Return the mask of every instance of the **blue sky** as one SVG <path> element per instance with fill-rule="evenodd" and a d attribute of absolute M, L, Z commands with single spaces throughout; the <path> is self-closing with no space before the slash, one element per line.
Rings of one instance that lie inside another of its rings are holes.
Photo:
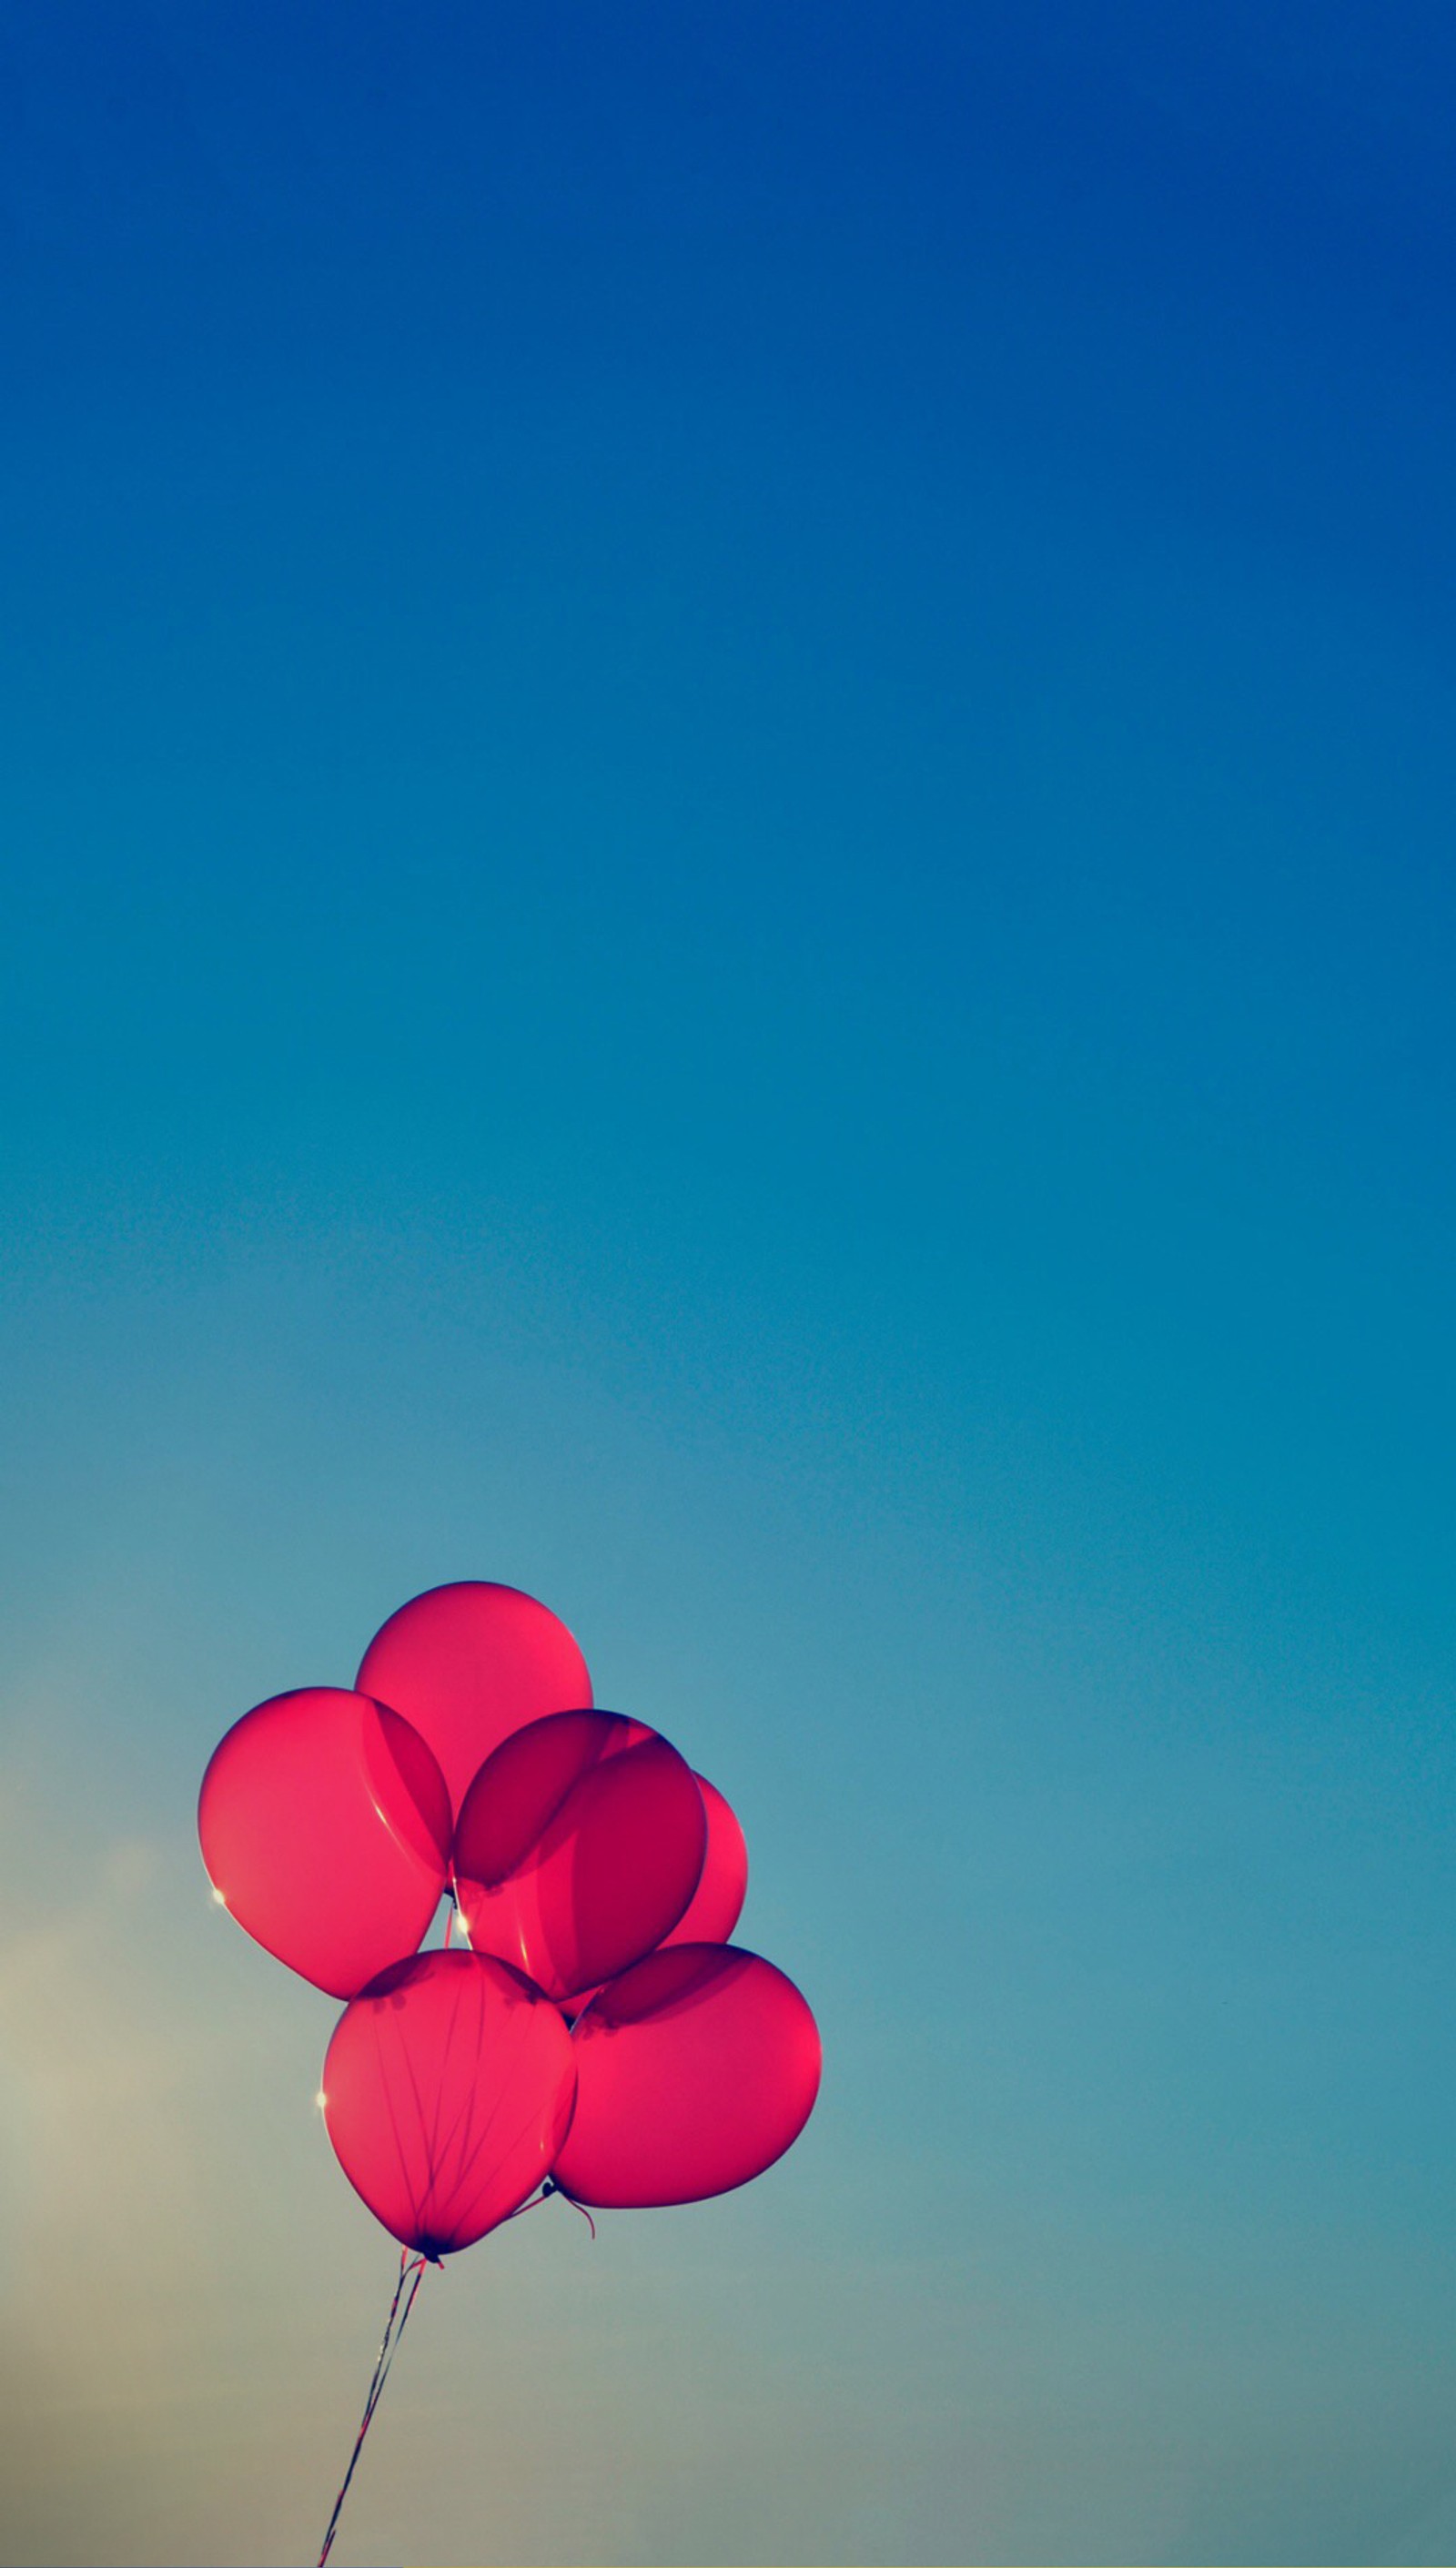
<path fill-rule="evenodd" d="M 390 2266 L 309 2113 L 329 2011 L 209 1914 L 190 1831 L 201 1765 L 229 1719 L 283 1685 L 345 1681 L 383 1615 L 437 1579 L 497 1575 L 543 1596 L 577 1631 L 607 1703 L 661 1724 L 735 1799 L 754 1863 L 744 1933 L 800 1979 L 824 2026 L 825 2095 L 799 2149 L 753 2193 L 577 2238 L 547 2218 L 471 2254 L 422 2303 L 346 2518 L 339 2558 L 610 2562 L 1443 2561 L 1456 2543 L 1450 2168 L 1451 1209 L 1451 21 L 1435 9 L 562 10 L 60 6 L 14 13 L 3 36 L 5 922 L 0 1015 L 8 1395 L 0 2257 L 15 2561 L 286 2559 L 328 2511 Z"/>

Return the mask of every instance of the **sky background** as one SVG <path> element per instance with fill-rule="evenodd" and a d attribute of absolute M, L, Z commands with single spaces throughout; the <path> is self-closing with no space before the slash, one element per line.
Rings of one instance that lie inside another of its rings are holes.
<path fill-rule="evenodd" d="M 801 1982 L 824 2031 L 823 2100 L 794 2153 L 750 2192 L 668 2214 L 533 2218 L 429 2278 L 343 2520 L 344 2563 L 1446 2562 L 1456 2556 L 1456 2086 L 1452 2050 L 1452 513 L 1455 22 L 1437 5 L 808 6 L 44 0 L 0 30 L 3 932 L 0 947 L 5 1375 L 0 1871 L 0 2549 L 28 2567 L 312 2558 L 356 2425 L 395 2256 L 337 2170 L 311 2102 L 334 2011 L 212 1910 L 192 1834 L 197 1781 L 224 1726 L 285 1686 L 348 1681 L 383 1616 L 440 1579 L 496 1576 L 544 1597 L 581 1639 L 603 1702 L 662 1726 L 734 1799 L 754 1865 L 742 1933 Z"/>

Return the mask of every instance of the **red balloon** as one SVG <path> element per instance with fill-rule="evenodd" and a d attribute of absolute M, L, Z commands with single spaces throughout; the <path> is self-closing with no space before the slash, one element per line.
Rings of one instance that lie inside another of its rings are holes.
<path fill-rule="evenodd" d="M 571 2040 L 556 2009 L 521 1975 L 487 1955 L 436 1949 L 385 1970 L 344 2012 L 327 2050 L 322 2083 L 324 2121 L 345 2175 L 380 2222 L 405 2248 L 435 2258 L 458 2251 L 484 2235 L 524 2202 L 550 2171 L 570 2123 L 576 2086 Z"/>
<path fill-rule="evenodd" d="M 746 1893 L 747 1855 L 742 1830 L 728 1800 L 703 1774 L 695 1776 L 703 1796 L 708 1824 L 707 1851 L 700 1883 L 683 1917 L 661 1941 L 664 1948 L 687 1942 L 726 1943 L 737 1923 Z M 597 1993 L 596 1987 L 574 1996 L 565 2011 L 571 2019 L 583 2011 Z"/>
<path fill-rule="evenodd" d="M 747 1851 L 742 1829 L 727 1798 L 701 1773 L 696 1777 L 705 1803 L 708 1831 L 707 1850 L 699 1886 L 685 1914 L 662 1942 L 669 1947 L 688 1942 L 723 1943 L 731 1935 L 741 1913 L 747 1886 Z"/>
<path fill-rule="evenodd" d="M 445 1777 L 454 1811 L 483 1761 L 510 1733 L 546 1714 L 591 1705 L 594 1697 L 585 1661 L 567 1628 L 539 1602 L 512 1587 L 484 1581 L 462 1581 L 432 1589 L 403 1606 L 385 1624 L 366 1650 L 357 1681 L 361 1689 L 400 1712 L 428 1741 Z"/>
<path fill-rule="evenodd" d="M 204 1864 L 218 1899 L 250 1935 L 289 1967 L 334 1997 L 351 1998 L 380 1970 L 418 1947 L 440 1899 L 448 1867 L 450 1810 L 443 1778 L 425 1741 L 397 1713 L 357 1692 L 316 1687 L 287 1693 L 253 1708 L 230 1729 L 210 1759 L 199 1795 L 198 1830 Z"/>
<path fill-rule="evenodd" d="M 822 2054 L 814 2018 L 796 1987 L 770 1963 L 737 1947 L 699 1943 L 657 1951 L 602 1991 L 577 2022 L 572 2037 L 578 2072 L 577 2110 L 552 2177 L 573 2198 L 600 2207 L 650 2207 L 698 2200 L 732 2189 L 759 2174 L 790 2146 L 808 2118 L 817 2093 Z"/>
<path fill-rule="evenodd" d="M 708 1832 L 704 1801 L 693 1771 L 672 1745 L 645 1725 L 602 1711 L 566 1711 L 535 1722 L 506 1740 L 482 1766 L 464 1799 L 455 1830 L 453 1864 L 461 1917 L 473 1947 L 508 1959 L 558 2003 L 615 1976 L 654 1947 L 686 1911 L 703 1871 Z"/>

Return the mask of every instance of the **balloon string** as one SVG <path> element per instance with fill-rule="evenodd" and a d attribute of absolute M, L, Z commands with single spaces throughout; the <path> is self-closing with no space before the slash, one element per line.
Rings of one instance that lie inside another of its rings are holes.
<path fill-rule="evenodd" d="M 535 2195 L 527 2201 L 517 2206 L 515 2210 L 505 2215 L 504 2220 L 512 2220 L 541 2206 L 548 2197 L 549 2188 Z"/>
<path fill-rule="evenodd" d="M 448 1902 L 444 1940 L 444 1949 L 450 1949 L 454 1932 L 458 1931 L 461 1945 L 466 1951 L 471 1949 L 467 1925 L 460 1907 L 457 1889 L 452 1881 L 446 1884 L 446 1897 Z"/>
<path fill-rule="evenodd" d="M 557 2195 L 564 2199 L 586 2219 L 593 2239 L 597 2236 L 595 2224 L 590 2211 L 568 2194 L 553 2179 L 547 2178 L 539 2192 L 505 2216 L 500 2225 L 541 2207 L 550 2198 Z"/>
<path fill-rule="evenodd" d="M 335 2500 L 320 2553 L 318 2568 L 326 2567 L 345 2500 L 370 2425 L 422 2280 L 427 2260 L 423 2255 L 412 2258 L 408 2249 L 402 2250 L 399 2275 L 362 2417 L 348 2467 Z M 401 2312 L 401 2299 L 408 2279 L 410 2287 Z"/>
<path fill-rule="evenodd" d="M 597 2237 L 596 2224 L 589 2209 L 569 2194 L 552 2178 L 548 2178 L 539 2199 L 544 2200 L 555 2194 L 564 2200 L 586 2220 L 593 2240 Z"/>

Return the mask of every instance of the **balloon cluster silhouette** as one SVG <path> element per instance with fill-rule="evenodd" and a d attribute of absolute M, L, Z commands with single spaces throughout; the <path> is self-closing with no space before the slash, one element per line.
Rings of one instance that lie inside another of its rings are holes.
<path fill-rule="evenodd" d="M 269 1953 L 346 2006 L 326 2051 L 320 2098 L 328 2134 L 347 2179 L 409 2257 L 438 2263 L 516 2214 L 542 2187 L 596 2207 L 649 2207 L 699 2200 L 750 2181 L 792 2144 L 813 2107 L 821 2069 L 818 2033 L 806 2001 L 773 1964 L 729 1942 L 747 1886 L 744 1839 L 728 1803 L 664 1737 L 641 1723 L 595 1708 L 586 1664 L 566 1627 L 539 1602 L 508 1586 L 471 1580 L 430 1590 L 394 1613 L 367 1648 L 355 1686 L 284 1693 L 244 1714 L 213 1753 L 200 1789 L 198 1836 L 216 1900 Z M 451 1902 L 445 1947 L 420 1950 L 443 1895 Z"/>

